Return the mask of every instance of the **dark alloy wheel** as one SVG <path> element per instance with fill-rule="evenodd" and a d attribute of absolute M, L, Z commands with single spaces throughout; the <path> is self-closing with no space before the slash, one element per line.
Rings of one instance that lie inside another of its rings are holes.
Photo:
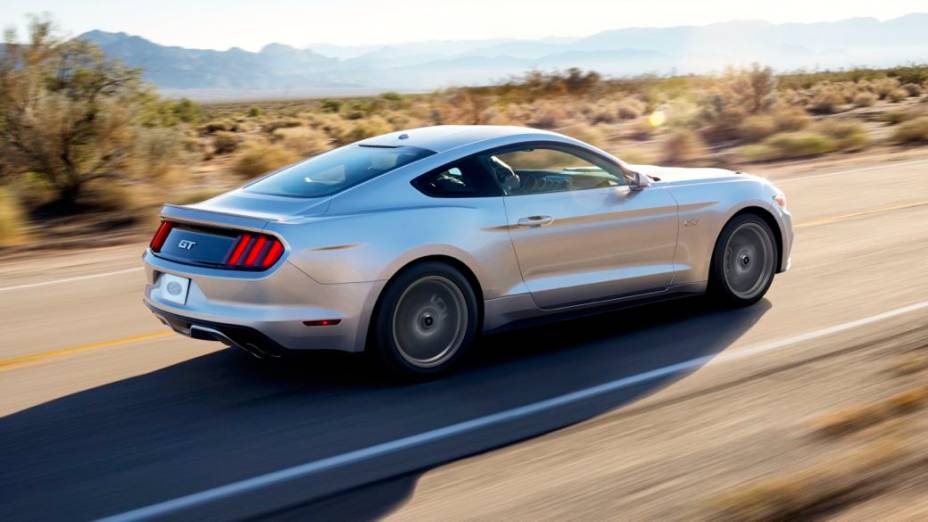
<path fill-rule="evenodd" d="M 732 219 L 723 229 L 717 241 L 713 255 L 710 278 L 710 292 L 726 304 L 737 306 L 746 306 L 756 302 L 762 298 L 770 286 L 776 271 L 778 252 L 770 226 L 760 217 L 753 214 L 743 214 Z"/>
<path fill-rule="evenodd" d="M 375 312 L 372 350 L 378 357 L 380 363 L 394 375 L 409 378 L 421 378 L 444 373 L 458 361 L 473 341 L 478 329 L 478 309 L 475 294 L 467 278 L 452 266 L 437 262 L 425 262 L 406 269 L 389 283 Z"/>

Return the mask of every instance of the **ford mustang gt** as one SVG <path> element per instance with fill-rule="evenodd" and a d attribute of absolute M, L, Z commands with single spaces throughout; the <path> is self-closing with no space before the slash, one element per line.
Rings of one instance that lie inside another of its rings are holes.
<path fill-rule="evenodd" d="M 281 169 L 198 205 L 163 206 L 161 223 L 144 256 L 147 278 L 144 300 L 153 313 L 176 332 L 199 339 L 220 341 L 260 357 L 278 357 L 292 350 L 326 349 L 370 353 L 386 368 L 404 377 L 423 377 L 447 371 L 463 356 L 478 335 L 539 318 L 623 306 L 688 294 L 708 293 L 730 306 L 747 306 L 762 298 L 776 274 L 788 269 L 793 232 L 784 194 L 763 178 L 721 169 L 670 168 L 628 164 L 595 147 L 554 132 L 506 126 L 438 126 L 391 133 L 344 146 Z"/>

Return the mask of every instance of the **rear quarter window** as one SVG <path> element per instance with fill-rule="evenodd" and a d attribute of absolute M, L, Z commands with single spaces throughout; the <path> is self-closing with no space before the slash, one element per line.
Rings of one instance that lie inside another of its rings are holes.
<path fill-rule="evenodd" d="M 353 144 L 327 152 L 287 167 L 272 175 L 261 179 L 245 187 L 246 192 L 274 195 L 298 197 L 319 197 L 333 194 L 431 155 L 434 151 L 410 146 L 390 147 Z"/>

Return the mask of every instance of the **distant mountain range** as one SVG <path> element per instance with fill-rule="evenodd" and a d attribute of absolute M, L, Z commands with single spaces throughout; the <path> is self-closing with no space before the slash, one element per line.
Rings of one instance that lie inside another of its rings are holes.
<path fill-rule="evenodd" d="M 782 70 L 894 65 L 911 62 L 924 62 L 928 56 L 928 13 L 912 14 L 883 22 L 873 18 L 853 18 L 835 22 L 775 24 L 759 21 L 738 21 L 699 26 L 659 28 L 629 28 L 606 31 L 582 38 L 555 38 L 531 40 L 504 39 L 461 41 L 431 41 L 396 45 L 355 47 L 320 44 L 301 49 L 273 42 L 256 53 L 234 48 L 222 51 L 163 46 L 137 36 L 93 30 L 78 36 L 99 45 L 110 56 L 144 69 L 145 77 L 167 94 L 204 99 L 311 96 L 365 94 L 390 90 L 419 91 L 458 85 L 489 84 L 533 69 L 548 70 L 578 67 L 614 76 L 718 71 L 727 65 L 745 65 L 756 61 Z"/>

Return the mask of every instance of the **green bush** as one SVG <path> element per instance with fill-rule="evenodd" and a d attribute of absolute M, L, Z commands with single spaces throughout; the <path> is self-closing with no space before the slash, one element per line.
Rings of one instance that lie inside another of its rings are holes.
<path fill-rule="evenodd" d="M 918 115 L 910 110 L 898 109 L 897 110 L 889 111 L 882 115 L 882 120 L 891 125 L 896 125 L 911 119 L 912 119 Z"/>
<path fill-rule="evenodd" d="M 892 138 L 895 143 L 903 144 L 928 143 L 928 116 L 922 116 L 903 123 L 896 128 Z"/>
<path fill-rule="evenodd" d="M 825 135 L 833 139 L 837 150 L 854 151 L 865 149 L 868 144 L 869 140 L 863 125 L 859 122 L 847 120 L 825 120 L 819 126 L 819 130 Z"/>
<path fill-rule="evenodd" d="M 251 106 L 247 112 L 247 116 L 251 118 L 255 118 L 261 116 L 263 112 L 260 107 L 255 106 Z"/>
<path fill-rule="evenodd" d="M 738 156 L 747 161 L 765 161 L 811 157 L 828 153 L 838 149 L 835 141 L 828 136 L 807 131 L 779 133 L 766 139 L 762 144 L 741 147 L 736 152 Z"/>

